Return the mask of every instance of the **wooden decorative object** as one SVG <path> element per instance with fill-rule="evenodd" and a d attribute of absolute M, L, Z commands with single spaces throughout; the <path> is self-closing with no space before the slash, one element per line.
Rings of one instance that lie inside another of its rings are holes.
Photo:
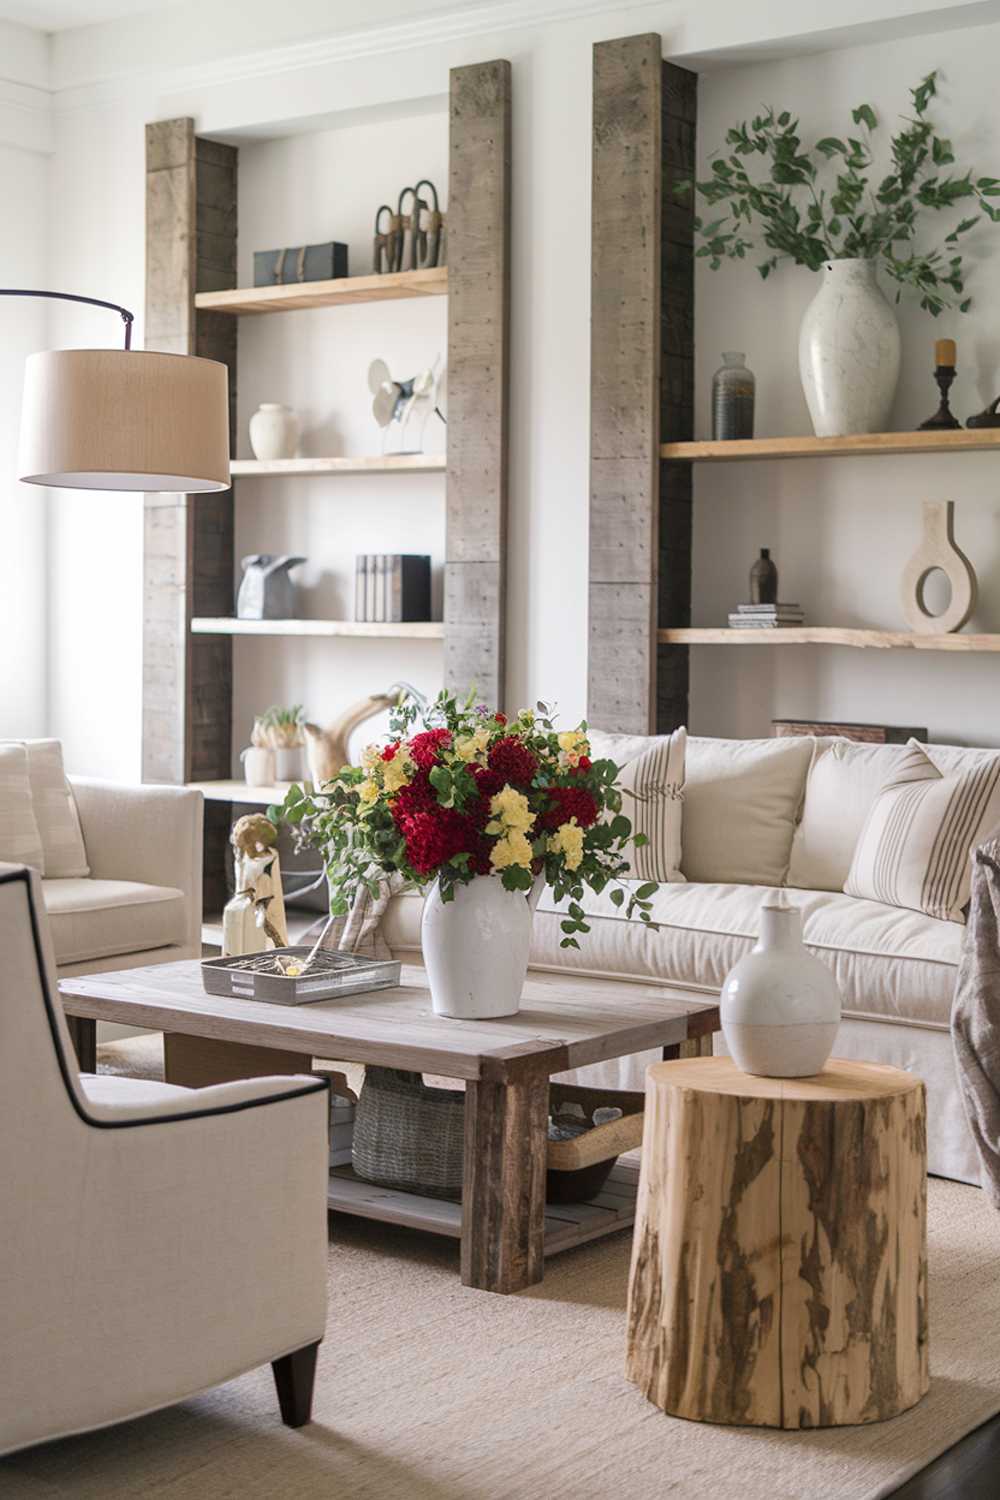
<path fill-rule="evenodd" d="M 690 617 L 691 533 L 691 474 L 688 466 L 658 462 L 661 442 L 692 437 L 693 379 L 693 204 L 674 195 L 675 182 L 694 173 L 696 76 L 662 61 L 660 34 L 650 33 L 596 44 L 594 49 L 591 328 L 590 541 L 588 719 L 606 729 L 639 733 L 675 728 L 687 718 L 688 652 L 656 642 L 656 624 L 686 625 Z"/>
<path fill-rule="evenodd" d="M 822 721 L 772 720 L 774 737 L 790 737 L 807 736 L 844 738 L 858 743 L 877 744 L 907 744 L 911 738 L 925 743 L 929 737 L 926 727 L 905 727 L 876 724 Z"/>
<path fill-rule="evenodd" d="M 446 560 L 444 585 L 445 687 L 464 696 L 474 683 L 481 701 L 502 707 L 504 696 L 507 489 L 508 481 L 511 134 L 511 69 L 508 61 L 500 60 L 452 69 L 450 76 L 450 151 L 448 222 L 448 399 Z M 425 276 L 444 275 L 443 271 L 410 273 Z"/>
<path fill-rule="evenodd" d="M 924 501 L 923 506 L 923 536 L 921 544 L 904 569 L 901 596 L 904 617 L 913 631 L 923 634 L 949 634 L 960 630 L 970 617 L 975 607 L 977 595 L 977 579 L 972 565 L 954 542 L 954 502 Z M 939 569 L 946 574 L 951 590 L 950 603 L 940 615 L 931 615 L 924 602 L 924 587 L 929 574 Z"/>
<path fill-rule="evenodd" d="M 325 730 L 310 721 L 302 724 L 306 742 L 306 755 L 311 781 L 316 788 L 333 779 L 342 768 L 350 764 L 349 747 L 349 736 L 361 723 L 393 706 L 396 700 L 396 694 L 374 694 L 356 702 L 347 709 Z"/>
<path fill-rule="evenodd" d="M 883 1066 L 832 1060 L 816 1078 L 785 1080 L 750 1077 L 724 1057 L 656 1064 L 647 1073 L 646 1122 L 629 1294 L 627 1374 L 653 1403 L 672 1415 L 702 1421 L 790 1428 L 830 1426 L 885 1420 L 915 1405 L 928 1389 L 925 1114 L 924 1085 L 906 1072 Z"/>

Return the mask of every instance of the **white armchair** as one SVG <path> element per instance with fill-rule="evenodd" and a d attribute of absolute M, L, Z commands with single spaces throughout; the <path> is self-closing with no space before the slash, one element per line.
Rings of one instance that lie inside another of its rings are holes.
<path fill-rule="evenodd" d="M 113 1423 L 171 1404 L 268 1361 L 273 1365 L 282 1417 L 292 1427 L 309 1420 L 316 1351 L 324 1333 L 326 1309 L 327 1083 L 313 1079 L 278 1077 L 190 1090 L 136 1080 L 78 1074 L 55 984 L 54 966 L 39 878 L 22 866 L 0 865 L 0 1200 L 4 1205 L 0 1263 L 0 1454 Z"/>

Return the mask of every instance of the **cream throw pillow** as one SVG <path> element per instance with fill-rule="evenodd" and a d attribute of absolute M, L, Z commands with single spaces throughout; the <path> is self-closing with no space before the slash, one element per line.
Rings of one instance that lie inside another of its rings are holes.
<path fill-rule="evenodd" d="M 22 743 L 0 743 L 0 861 L 31 866 L 41 874 L 44 870 L 44 858 L 41 837 L 33 808 L 27 749 Z"/>
<path fill-rule="evenodd" d="M 909 751 L 906 745 L 872 744 L 831 737 L 817 740 L 807 779 L 802 815 L 794 836 L 786 884 L 796 888 L 842 892 L 851 868 L 854 852 L 871 809 L 880 791 Z"/>
<path fill-rule="evenodd" d="M 60 741 L 53 739 L 39 739 L 25 742 L 34 811 L 41 838 L 44 860 L 45 878 L 87 878 L 90 873 L 79 817 L 74 797 L 65 775 Z"/>
<path fill-rule="evenodd" d="M 682 727 L 666 737 L 652 739 L 647 748 L 623 767 L 619 779 L 622 796 L 622 811 L 631 821 L 634 834 L 645 835 L 648 843 L 628 850 L 632 878 L 663 883 L 684 882 L 680 869 L 683 795 L 687 730 Z"/>
<path fill-rule="evenodd" d="M 919 911 L 940 919 L 963 922 L 971 884 L 970 851 L 1000 824 L 1000 756 L 985 758 L 973 768 L 945 777 L 917 743 L 911 740 L 908 751 L 876 797 L 859 840 L 844 888 L 846 894 Z"/>

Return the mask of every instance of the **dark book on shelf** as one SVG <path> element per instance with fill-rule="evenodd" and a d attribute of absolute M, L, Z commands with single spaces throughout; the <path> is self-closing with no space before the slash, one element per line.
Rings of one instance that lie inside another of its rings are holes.
<path fill-rule="evenodd" d="M 385 623 L 425 622 L 431 619 L 431 560 L 429 555 L 405 554 L 361 554 L 356 557 L 356 582 L 355 617 L 358 621 Z"/>

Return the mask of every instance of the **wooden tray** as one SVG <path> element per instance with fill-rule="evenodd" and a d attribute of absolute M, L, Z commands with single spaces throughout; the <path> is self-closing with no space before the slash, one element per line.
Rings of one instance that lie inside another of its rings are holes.
<path fill-rule="evenodd" d="M 578 1102 L 589 1118 L 595 1109 L 604 1105 L 623 1109 L 623 1118 L 590 1129 L 578 1137 L 565 1141 L 548 1141 L 547 1146 L 547 1166 L 549 1170 L 576 1171 L 603 1161 L 613 1160 L 623 1153 L 641 1146 L 644 1121 L 644 1094 L 640 1092 L 619 1091 L 553 1083 L 550 1087 L 550 1113 L 557 1114 L 561 1103 Z"/>

